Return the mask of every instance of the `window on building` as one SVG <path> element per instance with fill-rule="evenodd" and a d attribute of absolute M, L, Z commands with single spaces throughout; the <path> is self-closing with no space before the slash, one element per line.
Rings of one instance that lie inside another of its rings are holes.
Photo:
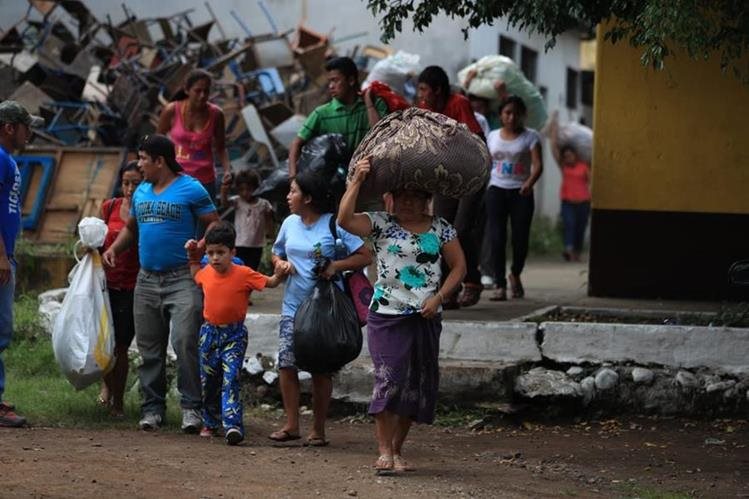
<path fill-rule="evenodd" d="M 503 55 L 512 59 L 515 60 L 515 56 L 516 48 L 517 43 L 510 38 L 502 35 L 500 35 L 499 40 L 499 54 Z"/>
<path fill-rule="evenodd" d="M 568 67 L 566 77 L 566 107 L 570 109 L 577 109 L 578 94 L 579 76 L 578 71 Z"/>
<path fill-rule="evenodd" d="M 594 71 L 581 71 L 581 103 L 586 106 L 593 106 L 594 96 Z"/>
<path fill-rule="evenodd" d="M 526 46 L 522 46 L 520 63 L 521 69 L 526 78 L 533 83 L 536 83 L 537 70 L 538 52 Z"/>

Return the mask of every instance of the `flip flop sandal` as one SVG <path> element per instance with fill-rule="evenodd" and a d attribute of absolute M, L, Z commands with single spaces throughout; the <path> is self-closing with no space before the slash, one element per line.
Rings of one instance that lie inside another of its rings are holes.
<path fill-rule="evenodd" d="M 483 289 L 483 286 L 479 284 L 464 284 L 464 288 L 459 300 L 460 307 L 469 307 L 474 305 L 479 302 L 481 293 Z"/>
<path fill-rule="evenodd" d="M 376 475 L 383 476 L 392 475 L 394 472 L 394 461 L 393 456 L 387 455 L 380 455 L 374 465 Z"/>
<path fill-rule="evenodd" d="M 415 471 L 415 468 L 408 463 L 402 456 L 398 455 L 393 455 L 394 470 L 397 472 L 408 472 Z"/>
<path fill-rule="evenodd" d="M 324 447 L 329 445 L 329 441 L 322 437 L 308 437 L 305 441 L 303 445 L 311 447 Z"/>
<path fill-rule="evenodd" d="M 494 292 L 490 297 L 489 300 L 492 301 L 507 301 L 507 296 L 506 289 L 504 288 L 497 288 Z"/>
<path fill-rule="evenodd" d="M 508 278 L 513 298 L 524 298 L 524 289 L 521 281 L 519 277 L 509 273 Z"/>
<path fill-rule="evenodd" d="M 286 442 L 291 441 L 298 440 L 302 437 L 298 434 L 293 434 L 285 430 L 281 430 L 271 433 L 268 437 L 269 439 L 278 442 Z"/>

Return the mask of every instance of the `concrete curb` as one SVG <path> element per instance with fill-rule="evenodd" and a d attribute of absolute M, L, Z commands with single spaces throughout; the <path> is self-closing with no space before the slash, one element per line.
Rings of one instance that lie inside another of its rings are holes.
<path fill-rule="evenodd" d="M 542 361 L 536 340 L 537 325 L 530 323 L 504 322 L 453 321 L 444 321 L 440 344 L 440 359 L 472 361 L 486 361 L 504 364 Z M 247 314 L 245 321 L 249 334 L 247 356 L 255 356 L 258 352 L 268 356 L 274 356 L 278 347 L 278 324 L 280 320 L 280 314 Z M 363 330 L 364 342 L 362 354 L 365 357 L 368 353 L 366 326 Z"/>
<path fill-rule="evenodd" d="M 749 329 L 666 325 L 643 325 L 621 324 L 543 322 L 540 327 L 544 334 L 541 348 L 544 357 L 556 362 L 577 364 L 586 363 L 600 364 L 605 362 L 620 363 L 632 362 L 641 365 L 659 365 L 680 368 L 707 368 L 720 372 L 735 374 L 749 374 Z"/>

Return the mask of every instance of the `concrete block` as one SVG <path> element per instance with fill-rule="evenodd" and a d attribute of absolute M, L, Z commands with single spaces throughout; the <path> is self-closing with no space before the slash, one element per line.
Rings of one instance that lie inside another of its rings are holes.
<path fill-rule="evenodd" d="M 542 360 L 536 340 L 536 323 L 500 322 L 458 321 L 444 321 L 440 344 L 440 358 L 458 360 L 481 361 L 489 361 L 501 363 L 511 363 L 534 362 Z"/>
<path fill-rule="evenodd" d="M 705 367 L 721 372 L 737 374 L 749 372 L 749 329 L 738 328 L 700 327 L 669 325 L 643 325 L 547 322 L 540 324 L 544 331 L 544 338 L 541 348 L 545 357 L 560 363 L 597 363 L 611 362 L 618 363 L 633 362 L 643 365 L 653 364 L 683 368 L 696 368 Z"/>
<path fill-rule="evenodd" d="M 440 359 L 472 361 L 489 361 L 497 363 L 516 363 L 540 361 L 541 357 L 536 341 L 536 325 L 531 323 L 460 321 L 443 321 L 443 328 L 440 341 Z M 248 313 L 245 322 L 249 335 L 247 355 L 253 357 L 257 352 L 272 357 L 278 350 L 278 326 L 280 319 L 280 314 L 266 314 Z M 364 343 L 361 355 L 368 355 L 366 326 L 363 330 Z"/>
<path fill-rule="evenodd" d="M 487 362 L 475 362 L 446 360 L 440 362 L 440 376 L 439 397 L 440 401 L 493 401 L 504 400 L 510 393 L 513 375 L 519 370 L 516 365 L 509 364 L 505 365 Z M 357 403 L 369 403 L 373 388 L 374 372 L 371 360 L 366 357 L 361 357 L 342 369 L 336 376 L 333 383 L 333 399 L 342 400 Z"/>

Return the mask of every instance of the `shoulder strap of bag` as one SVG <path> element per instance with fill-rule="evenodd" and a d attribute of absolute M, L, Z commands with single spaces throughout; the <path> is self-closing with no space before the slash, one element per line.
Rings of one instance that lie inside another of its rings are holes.
<path fill-rule="evenodd" d="M 331 234 L 333 238 L 334 246 L 334 254 L 336 260 L 341 259 L 338 253 L 338 249 L 337 240 L 339 237 L 336 224 L 336 219 L 335 215 L 332 215 L 329 221 L 329 229 Z"/>

